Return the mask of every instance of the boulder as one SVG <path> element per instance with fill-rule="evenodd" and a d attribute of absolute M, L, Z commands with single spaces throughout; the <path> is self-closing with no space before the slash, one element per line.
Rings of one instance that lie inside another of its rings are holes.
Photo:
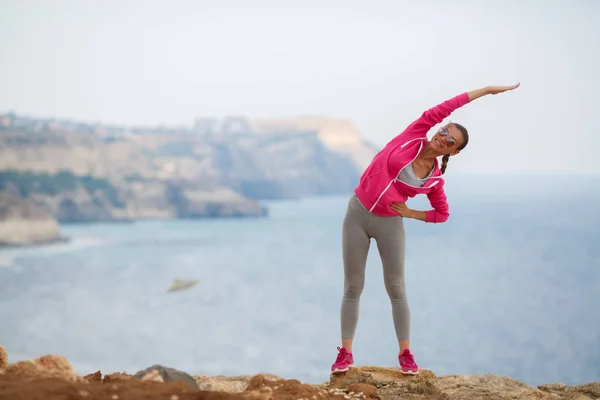
<path fill-rule="evenodd" d="M 60 236 L 60 230 L 57 220 L 45 210 L 30 199 L 24 199 L 8 191 L 2 191 L 0 194 L 0 246 L 17 246 L 48 243 L 67 240 Z"/>
<path fill-rule="evenodd" d="M 134 376 L 135 378 L 140 379 L 161 382 L 180 381 L 186 383 L 191 389 L 198 389 L 198 386 L 194 378 L 190 375 L 182 371 L 157 364 L 137 372 Z"/>
<path fill-rule="evenodd" d="M 214 391 L 233 393 L 240 393 L 245 391 L 251 380 L 257 375 L 249 375 L 227 376 L 219 375 L 215 376 L 199 375 L 194 375 L 194 378 L 198 386 L 201 390 Z M 268 379 L 273 379 L 280 380 L 281 378 L 275 375 L 266 373 L 256 374 L 261 375 Z"/>
<path fill-rule="evenodd" d="M 320 389 L 310 384 L 304 384 L 295 379 L 284 379 L 266 376 L 262 374 L 258 374 L 252 378 L 243 394 L 246 399 L 257 400 L 284 400 L 307 399 L 335 399 L 336 397 L 343 400 L 343 395 L 337 396 L 329 396 L 324 389 Z"/>
<path fill-rule="evenodd" d="M 74 372 L 70 363 L 64 357 L 57 355 L 45 355 L 32 360 L 26 360 L 8 364 L 5 369 L 5 374 L 10 377 L 20 380 L 27 381 L 52 378 L 73 382 L 85 382 L 85 379 Z"/>
<path fill-rule="evenodd" d="M 568 400 L 577 400 L 600 399 L 600 382 L 592 382 L 585 384 L 568 386 L 563 383 L 554 383 L 539 385 L 537 388 L 543 391 L 551 394 L 561 399 Z"/>
<path fill-rule="evenodd" d="M 1 344 L 0 346 L 0 372 L 1 372 L 5 369 L 8 364 L 8 355 L 5 349 Z"/>
<path fill-rule="evenodd" d="M 487 400 L 502 400 L 506 399 L 517 400 L 546 400 L 557 399 L 556 395 L 532 387 L 519 380 L 503 376 L 488 374 L 480 375 L 444 375 L 437 378 L 437 385 L 444 393 L 448 395 L 448 400 L 478 399 Z"/>
<path fill-rule="evenodd" d="M 352 369 L 345 373 L 331 375 L 329 384 L 331 388 L 349 389 L 354 384 L 368 385 L 376 388 L 376 395 L 380 398 L 384 399 L 391 398 L 414 399 L 445 399 L 445 395 L 436 384 L 436 377 L 434 373 L 428 370 L 420 370 L 419 374 L 414 376 L 410 375 L 403 375 L 398 368 L 391 368 L 371 366 L 363 366 Z"/>
<path fill-rule="evenodd" d="M 114 373 L 110 373 L 104 376 L 102 380 L 103 384 L 104 383 L 127 382 L 135 378 L 133 376 L 126 373 L 122 373 L 116 372 Z"/>

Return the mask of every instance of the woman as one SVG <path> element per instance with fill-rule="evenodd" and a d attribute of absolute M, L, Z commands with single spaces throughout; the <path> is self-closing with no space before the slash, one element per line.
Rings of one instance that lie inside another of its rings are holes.
<path fill-rule="evenodd" d="M 403 218 L 413 218 L 429 223 L 443 223 L 449 218 L 449 209 L 444 191 L 444 180 L 442 176 L 446 170 L 450 156 L 458 154 L 468 143 L 468 131 L 459 123 L 450 123 L 442 127 L 428 140 L 426 136 L 429 130 L 458 108 L 484 95 L 500 93 L 518 88 L 520 83 L 510 86 L 490 86 L 458 95 L 426 111 L 401 133 L 390 141 L 374 158 L 362 175 L 348 206 L 343 224 L 342 238 L 344 271 L 344 293 L 341 308 L 341 330 L 342 348 L 338 347 L 338 356 L 331 368 L 332 373 L 344 372 L 354 366 L 352 344 L 358 320 L 360 296 L 363 290 L 366 264 L 371 238 L 375 239 L 382 263 L 385 286 L 391 302 L 394 326 L 400 349 L 398 357 L 401 372 L 405 374 L 418 374 L 418 367 L 409 348 L 410 312 L 405 292 L 404 268 L 405 258 L 405 233 L 403 223 Z M 406 206 L 405 200 L 418 194 L 427 195 L 432 208 L 426 211 L 411 210 Z M 436 159 L 442 155 L 441 167 Z"/>

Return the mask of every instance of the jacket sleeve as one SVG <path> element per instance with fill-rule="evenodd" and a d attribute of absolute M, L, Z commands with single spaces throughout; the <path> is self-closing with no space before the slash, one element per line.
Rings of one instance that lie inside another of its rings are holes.
<path fill-rule="evenodd" d="M 423 112 L 421 116 L 410 124 L 405 130 L 391 140 L 388 144 L 397 144 L 400 142 L 405 142 L 409 140 L 426 137 L 429 130 L 435 125 L 440 123 L 454 111 L 457 109 L 470 102 L 470 100 L 467 92 L 464 92 L 437 105 Z"/>
<path fill-rule="evenodd" d="M 432 207 L 432 209 L 426 211 L 426 217 L 425 222 L 430 223 L 442 223 L 447 221 L 449 217 L 449 207 L 446 195 L 443 187 L 444 183 L 443 182 L 434 187 L 427 195 L 427 196 Z"/>

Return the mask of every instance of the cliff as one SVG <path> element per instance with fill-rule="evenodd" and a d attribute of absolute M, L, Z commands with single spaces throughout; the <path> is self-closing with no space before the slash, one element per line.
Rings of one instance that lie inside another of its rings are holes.
<path fill-rule="evenodd" d="M 280 119 L 258 120 L 252 121 L 258 131 L 262 132 L 295 131 L 312 131 L 317 132 L 317 137 L 326 147 L 329 150 L 349 157 L 357 169 L 362 172 L 369 164 L 375 154 L 379 149 L 363 139 L 360 132 L 354 124 L 348 120 L 338 119 L 329 117 L 309 116 Z"/>
<path fill-rule="evenodd" d="M 101 126 L 26 119 L 11 115 L 4 117 L 0 130 L 0 190 L 10 187 L 15 188 L 21 197 L 33 200 L 60 222 L 124 221 L 151 218 L 191 218 L 257 216 L 268 216 L 268 210 L 260 204 L 261 200 L 351 192 L 376 150 L 361 138 L 360 133 L 349 121 L 315 117 L 280 120 L 245 121 L 245 130 L 225 129 L 204 132 L 185 128 L 162 129 L 140 128 L 110 128 Z"/>
<path fill-rule="evenodd" d="M 184 218 L 240 217 L 265 216 L 267 211 L 258 201 L 247 199 L 228 188 L 200 185 L 193 182 L 150 179 L 111 180 L 86 176 L 79 176 L 63 171 L 56 174 L 29 172 L 22 172 L 11 170 L 0 172 L 0 189 L 10 189 L 19 193 L 20 197 L 27 199 L 40 205 L 60 222 L 130 221 L 143 219 L 168 218 Z"/>
<path fill-rule="evenodd" d="M 242 196 L 255 199 L 265 199 L 348 192 L 352 189 L 376 150 L 362 139 L 359 132 L 348 122 L 329 119 L 306 120 L 301 123 L 256 123 L 253 132 L 243 132 L 200 134 L 184 130 L 162 133 L 147 132 L 125 133 L 119 137 L 105 138 L 97 135 L 62 131 L 31 131 L 7 128 L 0 131 L 0 171 L 10 170 L 54 174 L 69 172 L 75 175 L 107 180 L 115 184 L 133 181 L 172 181 L 195 182 L 212 188 L 229 188 Z"/>
<path fill-rule="evenodd" d="M 61 240 L 58 222 L 47 212 L 41 207 L 30 200 L 24 199 L 14 194 L 3 190 L 0 194 L 0 246 L 14 246 L 43 243 Z"/>
<path fill-rule="evenodd" d="M 120 372 L 103 375 L 100 370 L 84 376 L 76 374 L 68 360 L 58 355 L 46 355 L 32 360 L 9 363 L 5 349 L 0 345 L 0 398 L 13 399 L 30 399 L 55 398 L 74 399 L 85 398 L 89 400 L 102 399 L 159 399 L 182 400 L 190 399 L 233 400 L 288 400 L 297 399 L 348 400 L 387 399 L 430 400 L 464 400 L 469 399 L 492 400 L 552 400 L 588 400 L 600 398 L 600 382 L 568 386 L 559 382 L 532 387 L 518 380 L 508 377 L 489 374 L 475 375 L 436 375 L 432 370 L 422 370 L 415 376 L 404 376 L 394 367 L 360 366 L 346 373 L 331 376 L 328 381 L 317 384 L 303 383 L 295 379 L 285 379 L 272 374 L 263 373 L 247 376 L 217 376 L 193 375 L 160 365 L 154 365 L 133 374 Z"/>

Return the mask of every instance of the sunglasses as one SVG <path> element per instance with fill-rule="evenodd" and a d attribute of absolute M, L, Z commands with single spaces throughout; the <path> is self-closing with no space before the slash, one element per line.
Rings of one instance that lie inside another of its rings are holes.
<path fill-rule="evenodd" d="M 453 146 L 456 143 L 454 138 L 451 136 L 449 134 L 447 127 L 442 127 L 438 130 L 438 134 L 439 134 L 442 136 L 447 136 L 446 141 L 446 142 L 449 146 Z"/>

